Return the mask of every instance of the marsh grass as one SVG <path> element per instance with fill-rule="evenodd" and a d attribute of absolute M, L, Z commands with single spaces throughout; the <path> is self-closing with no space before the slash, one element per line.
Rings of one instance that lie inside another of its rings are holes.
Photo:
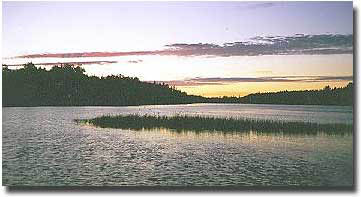
<path fill-rule="evenodd" d="M 337 123 L 327 124 L 322 124 L 307 122 L 291 122 L 267 120 L 246 119 L 238 118 L 205 117 L 203 116 L 188 116 L 184 115 L 168 116 L 142 115 L 122 115 L 112 116 L 108 115 L 89 119 L 76 119 L 75 122 L 79 123 L 88 124 L 103 128 L 114 128 L 138 130 L 146 129 L 163 128 L 171 129 L 177 131 L 197 131 L 195 132 L 208 131 L 235 132 L 243 132 L 252 131 L 260 133 L 272 133 L 295 134 L 316 134 L 320 132 L 328 134 L 334 134 L 341 135 L 353 132 L 353 124 L 341 124 Z"/>

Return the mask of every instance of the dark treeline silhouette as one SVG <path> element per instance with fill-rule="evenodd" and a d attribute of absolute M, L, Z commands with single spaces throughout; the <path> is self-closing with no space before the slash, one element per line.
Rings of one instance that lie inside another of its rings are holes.
<path fill-rule="evenodd" d="M 34 64 L 30 63 L 19 69 L 10 69 L 5 65 L 3 65 L 3 106 L 113 106 L 136 105 L 159 104 L 179 104 L 205 102 L 205 98 L 198 96 L 191 96 L 165 84 L 161 84 L 141 82 L 138 78 L 126 77 L 121 75 L 104 77 L 88 76 L 84 73 L 84 69 L 70 65 L 56 66 L 52 67 L 49 71 L 43 68 L 37 68 Z"/>
<path fill-rule="evenodd" d="M 338 88 L 334 88 L 332 89 L 328 86 L 321 90 L 315 90 L 293 91 L 286 91 L 266 93 L 259 93 L 251 94 L 241 98 L 238 100 L 242 103 L 273 104 L 303 105 L 332 105 L 353 106 L 353 84 L 351 81 L 346 87 Z"/>
<path fill-rule="evenodd" d="M 353 84 L 351 83 L 343 88 L 336 88 L 332 89 L 328 86 L 321 90 L 289 91 L 285 91 L 273 93 L 259 93 L 253 94 L 243 97 L 230 97 L 208 98 L 200 96 L 188 95 L 184 92 L 177 90 L 173 87 L 163 83 L 163 84 L 142 82 L 136 77 L 128 77 L 121 75 L 103 77 L 89 76 L 85 74 L 83 68 L 67 64 L 53 67 L 49 70 L 42 68 L 37 68 L 33 63 L 27 63 L 23 68 L 17 69 L 10 69 L 5 65 L 3 65 L 3 106 L 117 106 L 134 105 L 169 104 L 206 103 L 241 103 L 270 104 L 339 105 L 352 105 L 353 91 Z"/>

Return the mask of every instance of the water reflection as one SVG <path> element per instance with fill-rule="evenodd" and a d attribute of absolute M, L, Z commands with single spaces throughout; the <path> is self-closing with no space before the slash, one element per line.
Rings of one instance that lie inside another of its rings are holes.
<path fill-rule="evenodd" d="M 251 146 L 256 146 L 263 147 L 260 149 L 266 149 L 270 147 L 293 148 L 299 148 L 305 151 L 308 150 L 312 150 L 337 151 L 340 147 L 352 150 L 352 134 L 336 135 L 331 135 L 327 133 L 318 132 L 320 133 L 310 135 L 294 134 L 287 133 L 287 134 L 278 133 L 272 134 L 271 133 L 255 132 L 251 131 L 247 132 L 234 132 L 206 131 L 199 132 L 193 131 L 182 131 L 163 128 L 151 129 L 153 130 L 144 129 L 141 131 L 136 131 L 128 130 L 128 132 L 133 132 L 135 138 L 143 140 L 147 140 L 155 142 L 161 142 L 168 141 L 194 143 L 218 143 L 237 144 Z M 115 132 L 122 132 L 122 130 L 116 129 L 111 129 Z"/>
<path fill-rule="evenodd" d="M 291 185 L 312 186 L 349 186 L 353 184 L 353 162 L 352 135 L 325 135 L 321 133 L 314 135 L 294 135 L 248 132 L 244 133 L 232 132 L 228 133 L 216 132 L 196 132 L 188 131 L 178 132 L 166 129 L 157 129 L 138 131 L 114 129 L 105 129 L 74 124 L 73 120 L 77 118 L 90 118 L 107 114 L 134 113 L 140 109 L 135 107 L 115 108 L 88 107 L 50 108 L 3 108 L 3 185 L 46 185 L 50 186 L 79 185 L 136 185 L 193 186 L 197 185 L 206 186 L 222 185 L 243 186 L 251 185 L 262 186 L 287 186 Z M 163 112 L 172 111 L 175 107 L 162 107 Z M 206 107 L 203 111 L 207 112 L 210 108 Z M 199 105 L 197 110 L 201 112 Z"/>
<path fill-rule="evenodd" d="M 353 175 L 352 168 L 352 135 L 336 136 L 321 133 L 318 135 L 285 135 L 279 134 L 275 135 L 251 132 L 246 133 L 198 132 L 189 131 L 177 132 L 162 128 L 154 130 L 133 131 L 135 138 L 141 141 L 156 144 L 162 144 L 166 146 L 163 154 L 169 155 L 175 153 L 188 155 L 181 160 L 190 160 L 198 158 L 194 161 L 186 163 L 186 166 L 195 165 L 201 165 L 205 167 L 209 170 L 215 170 L 213 177 L 218 177 L 225 169 L 228 173 L 229 167 L 233 169 L 232 173 L 227 174 L 228 184 L 253 185 L 335 185 L 339 186 L 348 185 L 352 185 L 352 179 Z"/>

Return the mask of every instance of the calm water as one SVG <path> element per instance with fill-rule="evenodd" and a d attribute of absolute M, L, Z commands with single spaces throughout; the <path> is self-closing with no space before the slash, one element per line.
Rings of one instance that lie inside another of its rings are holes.
<path fill-rule="evenodd" d="M 164 115 L 187 114 L 195 115 L 245 117 L 250 118 L 318 122 L 325 123 L 330 122 L 353 123 L 352 107 L 265 105 L 224 104 L 196 104 L 192 105 L 123 107 L 45 107 L 3 108 L 3 185 L 116 185 L 179 185 L 183 186 L 192 185 L 210 186 L 214 185 L 251 186 L 284 185 L 341 186 L 349 186 L 353 184 L 353 155 L 352 135 L 340 136 L 319 135 L 315 136 L 269 134 L 241 133 L 201 132 L 176 132 L 165 129 L 142 131 L 98 128 L 75 124 L 72 119 L 81 118 L 90 118 L 102 115 L 117 114 L 149 114 Z"/>

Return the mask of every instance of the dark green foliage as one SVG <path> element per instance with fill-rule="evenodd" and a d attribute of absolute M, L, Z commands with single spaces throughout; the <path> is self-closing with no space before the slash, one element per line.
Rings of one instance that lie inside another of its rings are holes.
<path fill-rule="evenodd" d="M 84 69 L 70 65 L 58 66 L 53 67 L 48 71 L 44 69 L 38 68 L 33 64 L 29 63 L 22 68 L 17 70 L 12 70 L 3 65 L 3 106 L 113 106 L 136 105 L 159 104 L 180 104 L 200 102 L 204 102 L 205 98 L 198 96 L 191 96 L 165 84 L 161 84 L 141 82 L 138 78 L 126 77 L 121 75 L 102 77 L 88 76 L 84 73 Z"/>
<path fill-rule="evenodd" d="M 267 120 L 242 119 L 230 118 L 207 117 L 201 116 L 187 116 L 183 115 L 171 116 L 153 116 L 147 115 L 143 116 L 135 115 L 120 115 L 118 116 L 103 116 L 92 119 L 84 120 L 75 120 L 76 122 L 89 124 L 104 128 L 115 128 L 139 130 L 144 129 L 164 128 L 173 129 L 179 131 L 185 130 L 196 131 L 211 131 L 234 132 L 240 132 L 251 131 L 263 133 L 273 133 L 296 134 L 318 134 L 318 132 L 329 134 L 337 134 L 342 135 L 346 133 L 352 133 L 353 129 L 353 124 L 323 124 L 304 122 L 287 122 Z"/>
<path fill-rule="evenodd" d="M 249 95 L 244 97 L 231 97 L 209 98 L 198 96 L 188 95 L 166 84 L 161 84 L 141 82 L 138 78 L 126 77 L 121 75 L 104 77 L 88 76 L 84 73 L 84 69 L 70 65 L 56 66 L 52 67 L 49 71 L 41 68 L 37 68 L 34 64 L 28 63 L 21 69 L 13 70 L 3 65 L 3 106 L 114 106 L 137 105 L 168 104 L 211 103 L 236 103 L 281 104 L 316 105 L 352 105 L 353 101 L 353 84 L 351 83 L 343 88 L 337 88 L 331 89 L 326 86 L 323 90 L 299 91 L 285 91 L 273 93 L 258 93 Z"/>
<path fill-rule="evenodd" d="M 316 90 L 294 91 L 285 91 L 272 93 L 261 93 L 251 94 L 241 98 L 238 100 L 242 103 L 267 104 L 277 104 L 300 105 L 328 105 L 353 106 L 353 83 L 349 83 L 346 87 L 340 88 L 334 88 L 332 89 L 328 86 L 321 90 Z"/>

